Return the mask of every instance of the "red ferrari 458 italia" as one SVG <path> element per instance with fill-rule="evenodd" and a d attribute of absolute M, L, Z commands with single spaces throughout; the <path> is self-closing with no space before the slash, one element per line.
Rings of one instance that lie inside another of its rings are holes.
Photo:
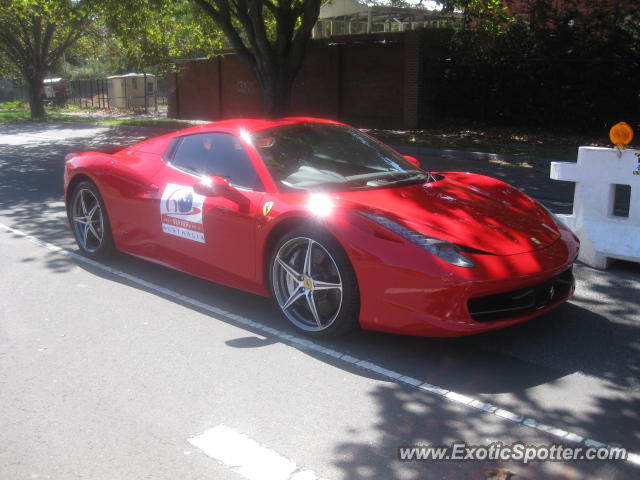
<path fill-rule="evenodd" d="M 424 336 L 460 336 L 506 327 L 539 315 L 563 303 L 573 293 L 572 265 L 580 248 L 576 237 L 536 201 L 500 180 L 466 172 L 423 172 L 414 158 L 402 155 L 359 130 L 331 121 L 309 118 L 288 118 L 279 120 L 227 120 L 172 133 L 116 151 L 76 153 L 67 155 L 64 182 L 69 223 L 81 251 L 90 258 L 101 259 L 116 249 L 212 281 L 272 298 L 287 320 L 300 331 L 313 336 L 336 336 L 358 325 L 365 329 Z"/>

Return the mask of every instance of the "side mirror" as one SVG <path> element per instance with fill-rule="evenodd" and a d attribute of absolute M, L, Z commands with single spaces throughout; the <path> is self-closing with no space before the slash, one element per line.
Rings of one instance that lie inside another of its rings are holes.
<path fill-rule="evenodd" d="M 403 155 L 403 157 L 415 166 L 418 167 L 420 167 L 420 163 L 415 157 L 408 155 Z"/>
<path fill-rule="evenodd" d="M 213 177 L 208 177 L 195 184 L 193 188 L 195 193 L 206 197 L 221 196 L 225 195 L 231 188 L 228 182 L 225 178 L 217 176 L 211 176 Z"/>

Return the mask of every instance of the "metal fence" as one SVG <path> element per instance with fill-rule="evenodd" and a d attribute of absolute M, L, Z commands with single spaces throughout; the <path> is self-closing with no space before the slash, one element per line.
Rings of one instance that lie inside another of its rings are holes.
<path fill-rule="evenodd" d="M 20 100 L 28 101 L 28 96 L 27 92 L 26 87 L 17 85 L 12 81 L 8 79 L 0 78 L 0 102 Z"/>
<path fill-rule="evenodd" d="M 57 89 L 55 97 L 52 102 L 56 104 L 71 104 L 81 108 L 114 109 L 139 110 L 147 111 L 151 109 L 156 111 L 166 109 L 167 101 L 167 79 L 162 77 L 155 77 L 155 88 L 147 88 L 147 81 L 144 82 L 144 91 L 142 95 L 128 92 L 126 88 L 118 94 L 109 91 L 109 79 L 104 78 L 94 79 L 80 79 L 67 82 L 64 88 Z"/>
<path fill-rule="evenodd" d="M 66 95 L 66 103 L 70 103 L 82 108 L 94 108 L 109 109 L 108 86 L 108 79 L 83 79 L 70 81 L 68 84 Z"/>

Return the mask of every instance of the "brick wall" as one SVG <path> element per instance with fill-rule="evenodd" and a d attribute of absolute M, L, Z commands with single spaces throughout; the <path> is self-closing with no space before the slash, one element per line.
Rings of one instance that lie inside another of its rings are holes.
<path fill-rule="evenodd" d="M 416 128 L 421 117 L 421 92 L 423 87 L 421 62 L 423 48 L 421 31 L 403 33 L 331 38 L 332 44 L 321 42 L 312 44 L 307 51 L 303 65 L 294 85 L 292 97 L 292 115 L 309 115 L 341 120 L 364 127 L 397 128 Z M 169 116 L 174 118 L 216 120 L 225 118 L 262 116 L 261 88 L 248 69 L 234 54 L 228 53 L 209 60 L 190 60 L 178 62 L 170 75 Z"/>
<path fill-rule="evenodd" d="M 170 114 L 178 118 L 194 119 L 201 118 L 208 118 L 220 115 L 220 105 L 218 91 L 219 86 L 217 73 L 218 67 L 218 59 L 212 61 L 208 60 L 195 60 L 180 63 L 169 76 L 169 90 L 168 101 Z"/>
<path fill-rule="evenodd" d="M 384 44 L 362 45 L 341 45 L 342 53 L 341 67 L 342 71 L 340 87 L 341 99 L 340 118 L 347 122 L 362 126 L 386 128 L 400 127 L 403 125 L 404 63 L 403 47 L 401 44 L 388 46 Z"/>

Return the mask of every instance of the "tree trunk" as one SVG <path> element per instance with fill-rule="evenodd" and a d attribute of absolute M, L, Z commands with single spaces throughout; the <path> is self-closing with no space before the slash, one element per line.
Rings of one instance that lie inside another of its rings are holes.
<path fill-rule="evenodd" d="M 263 110 L 266 117 L 271 118 L 277 118 L 284 117 L 290 114 L 291 106 L 291 100 L 293 84 L 293 80 L 290 75 L 281 73 L 274 75 L 270 75 L 266 74 L 262 76 L 263 102 Z"/>
<path fill-rule="evenodd" d="M 33 77 L 25 78 L 27 84 L 29 96 L 30 110 L 31 111 L 30 116 L 32 120 L 43 120 L 45 117 L 45 112 L 43 102 L 41 97 L 43 85 L 43 76 L 35 76 Z"/>

